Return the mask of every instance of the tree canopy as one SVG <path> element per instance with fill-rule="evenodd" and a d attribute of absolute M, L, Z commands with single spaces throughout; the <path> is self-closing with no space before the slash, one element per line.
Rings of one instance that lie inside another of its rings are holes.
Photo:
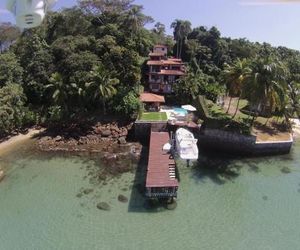
<path fill-rule="evenodd" d="M 272 109 L 282 110 L 288 100 L 292 109 L 299 109 L 300 52 L 283 47 L 273 47 L 269 44 L 253 43 L 244 38 L 236 39 L 222 37 L 221 32 L 215 27 L 210 28 L 202 26 L 192 28 L 190 21 L 176 19 L 171 25 L 174 37 L 167 35 L 165 25 L 159 22 L 153 23 L 153 28 L 148 29 L 144 27 L 155 21 L 143 12 L 143 7 L 135 4 L 132 0 L 80 0 L 76 6 L 57 12 L 48 13 L 43 24 L 39 27 L 21 32 L 11 24 L 6 23 L 0 24 L 0 91 L 1 115 L 9 124 L 1 124 L 0 132 L 18 128 L 22 123 L 17 119 L 24 119 L 24 124 L 30 120 L 67 119 L 79 113 L 91 112 L 98 110 L 130 117 L 139 110 L 138 91 L 143 83 L 142 67 L 154 44 L 167 44 L 170 55 L 182 58 L 188 69 L 188 74 L 175 85 L 175 99 L 182 102 L 187 102 L 197 95 L 204 95 L 215 102 L 217 97 L 227 92 L 230 96 L 244 96 L 255 105 L 260 105 L 255 98 L 263 98 Z M 7 96 L 10 91 L 19 97 L 17 102 L 12 102 Z M 32 112 L 39 115 L 33 117 Z"/>

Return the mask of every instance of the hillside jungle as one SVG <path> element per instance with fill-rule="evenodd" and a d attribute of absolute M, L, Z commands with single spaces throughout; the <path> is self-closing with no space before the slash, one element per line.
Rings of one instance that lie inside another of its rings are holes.
<path fill-rule="evenodd" d="M 10 23 L 1 23 L 0 30 L 0 133 L 2 138 L 8 135 L 22 131 L 34 126 L 44 126 L 55 131 L 70 130 L 77 135 L 92 128 L 104 133 L 107 128 L 102 124 L 113 123 L 119 136 L 127 136 L 133 121 L 141 107 L 138 96 L 147 87 L 145 77 L 147 55 L 155 44 L 164 44 L 168 46 L 170 55 L 183 59 L 187 66 L 187 75 L 177 82 L 174 89 L 175 93 L 166 99 L 171 103 L 181 104 L 192 103 L 200 95 L 205 97 L 210 117 L 230 123 L 234 120 L 242 130 L 247 132 L 262 116 L 265 120 L 260 125 L 275 121 L 286 129 L 290 128 L 289 117 L 299 117 L 300 111 L 299 101 L 300 97 L 300 52 L 284 47 L 274 47 L 267 43 L 250 42 L 246 38 L 234 39 L 223 37 L 217 27 L 195 27 L 187 20 L 175 20 L 170 26 L 173 30 L 173 36 L 166 35 L 166 26 L 143 13 L 143 6 L 137 5 L 131 0 L 113 0 L 107 1 L 90 0 L 78 2 L 77 6 L 57 12 L 53 12 L 48 15 L 42 26 L 21 32 Z M 221 103 L 222 109 L 215 105 Z"/>

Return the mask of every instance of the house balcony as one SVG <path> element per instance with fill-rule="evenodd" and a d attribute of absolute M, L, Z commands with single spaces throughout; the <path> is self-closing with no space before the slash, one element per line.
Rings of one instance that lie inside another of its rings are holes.
<path fill-rule="evenodd" d="M 168 94 L 173 93 L 172 85 L 174 84 L 168 83 L 153 83 L 149 82 L 149 87 L 152 92 L 157 93 L 161 93 Z"/>

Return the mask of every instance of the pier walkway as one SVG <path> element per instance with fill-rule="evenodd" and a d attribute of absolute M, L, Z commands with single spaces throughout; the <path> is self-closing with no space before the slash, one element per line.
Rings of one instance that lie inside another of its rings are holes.
<path fill-rule="evenodd" d="M 163 149 L 164 144 L 169 143 L 169 136 L 168 132 L 151 132 L 150 136 L 149 155 L 148 165 L 147 169 L 146 186 L 146 196 L 149 198 L 168 198 L 177 197 L 178 181 L 176 175 L 175 161 L 170 153 L 164 152 Z"/>

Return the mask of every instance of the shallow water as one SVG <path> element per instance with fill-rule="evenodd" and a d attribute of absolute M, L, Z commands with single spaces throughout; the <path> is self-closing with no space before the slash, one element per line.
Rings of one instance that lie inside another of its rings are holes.
<path fill-rule="evenodd" d="M 291 154 L 284 156 L 243 159 L 231 159 L 227 157 L 203 156 L 198 166 L 186 168 L 183 164 L 179 164 L 180 184 L 177 210 L 171 211 L 160 209 L 155 211 L 144 208 L 144 200 L 133 186 L 137 173 L 126 173 L 120 177 L 111 179 L 103 184 L 91 182 L 88 169 L 101 168 L 99 162 L 87 157 L 43 154 L 32 149 L 32 143 L 28 142 L 8 154 L 0 156 L 0 164 L 7 172 L 8 176 L 0 185 L 0 249 L 10 250 L 27 249 L 182 249 L 218 249 L 227 250 L 244 249 L 263 250 L 300 249 L 300 167 L 300 143 L 295 145 Z M 101 201 L 106 202 L 111 206 L 111 211 L 102 211 L 96 208 L 96 204 Z M 129 203 L 120 203 L 117 198 L 120 193 L 129 198 Z M 92 188 L 93 192 L 80 196 L 86 188 Z M 291 173 L 282 173 L 283 166 L 290 169 Z"/>

